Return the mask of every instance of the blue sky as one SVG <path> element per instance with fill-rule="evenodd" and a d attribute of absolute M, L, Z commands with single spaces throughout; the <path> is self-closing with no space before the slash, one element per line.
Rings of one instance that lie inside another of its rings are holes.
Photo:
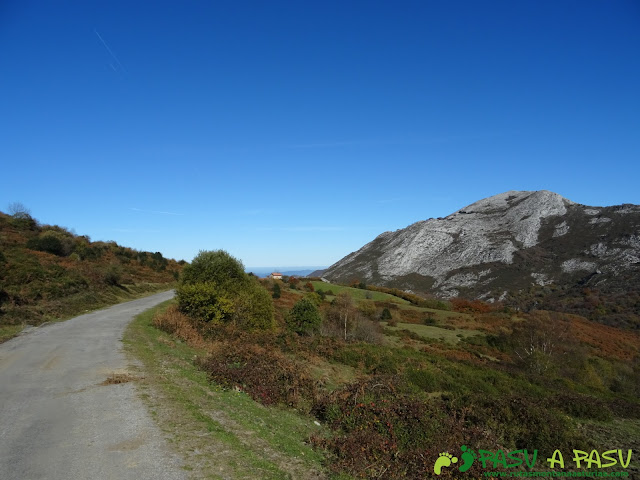
<path fill-rule="evenodd" d="M 394 230 L 430 217 L 443 216 L 484 197 L 510 190 L 551 190 L 577 202 L 592 205 L 640 203 L 640 3 L 633 0 L 343 2 L 143 1 L 76 2 L 5 0 L 0 3 L 0 186 L 0 210 L 15 200 L 24 203 L 41 222 L 64 225 L 90 237 L 189 260 L 201 249 L 224 248 L 250 266 L 329 265 L 387 230 Z"/>

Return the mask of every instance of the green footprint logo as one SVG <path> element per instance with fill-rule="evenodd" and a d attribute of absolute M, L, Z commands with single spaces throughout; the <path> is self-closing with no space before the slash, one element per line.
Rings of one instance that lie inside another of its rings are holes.
<path fill-rule="evenodd" d="M 450 453 L 446 452 L 441 452 L 439 456 L 434 465 L 434 473 L 439 476 L 443 467 L 449 467 L 452 463 L 456 463 L 459 459 L 457 457 L 453 457 Z"/>
<path fill-rule="evenodd" d="M 462 451 L 461 458 L 464 463 L 459 467 L 459 472 L 465 472 L 470 469 L 474 462 L 477 457 L 474 451 L 470 449 L 464 444 L 461 448 Z"/>

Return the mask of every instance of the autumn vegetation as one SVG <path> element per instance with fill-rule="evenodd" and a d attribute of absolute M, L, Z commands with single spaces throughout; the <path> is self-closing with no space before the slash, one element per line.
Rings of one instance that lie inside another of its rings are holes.
<path fill-rule="evenodd" d="M 69 316 L 147 293 L 171 288 L 179 276 L 182 265 L 174 260 L 167 259 L 159 252 L 144 252 L 121 246 L 114 242 L 91 241 L 89 237 L 77 234 L 61 226 L 40 224 L 21 204 L 13 204 L 10 208 L 10 214 L 0 213 L 0 329 L 15 333 L 25 324 L 37 325 L 43 322 Z"/>
<path fill-rule="evenodd" d="M 185 271 L 176 304 L 154 319 L 157 327 L 207 352 L 194 361 L 215 384 L 247 394 L 264 405 L 294 408 L 328 427 L 329 434 L 312 435 L 308 440 L 325 454 L 327 471 L 342 478 L 428 478 L 440 451 L 458 451 L 462 444 L 488 450 L 528 448 L 548 456 L 556 449 L 597 448 L 613 439 L 625 448 L 637 449 L 640 436 L 640 340 L 635 333 L 595 323 L 580 316 L 544 310 L 515 313 L 502 305 L 459 299 L 448 301 L 425 299 L 393 289 L 381 289 L 356 282 L 352 286 L 327 284 L 316 279 L 257 280 L 240 275 L 241 264 L 224 252 L 202 252 Z M 236 261 L 231 280 L 196 274 L 200 261 L 218 265 Z M 245 313 L 236 305 L 238 292 L 245 288 L 263 303 L 251 320 L 241 318 Z M 477 478 L 478 470 L 461 473 L 455 470 L 444 474 L 462 478 Z"/>

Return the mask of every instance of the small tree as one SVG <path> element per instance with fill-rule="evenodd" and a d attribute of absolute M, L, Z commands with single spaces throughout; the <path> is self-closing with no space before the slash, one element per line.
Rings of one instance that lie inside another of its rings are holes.
<path fill-rule="evenodd" d="M 18 219 L 26 219 L 31 218 L 31 213 L 29 209 L 25 205 L 20 202 L 14 202 L 8 205 L 8 209 L 9 213 L 13 218 Z"/>
<path fill-rule="evenodd" d="M 392 319 L 392 316 L 390 311 L 388 308 L 384 308 L 381 314 L 381 315 L 380 319 L 384 321 L 388 321 Z"/>
<path fill-rule="evenodd" d="M 287 317 L 287 326 L 293 331 L 301 335 L 307 335 L 317 331 L 321 324 L 322 320 L 316 305 L 309 298 L 303 298 L 297 302 L 296 302 Z"/>
<path fill-rule="evenodd" d="M 347 291 L 339 293 L 334 302 L 337 309 L 339 313 L 339 317 L 343 328 L 344 339 L 346 342 L 349 326 L 351 323 L 352 325 L 355 315 L 355 309 L 353 304 L 353 300 Z"/>
<path fill-rule="evenodd" d="M 275 282 L 273 288 L 272 298 L 277 299 L 281 297 L 281 288 L 278 282 Z"/>

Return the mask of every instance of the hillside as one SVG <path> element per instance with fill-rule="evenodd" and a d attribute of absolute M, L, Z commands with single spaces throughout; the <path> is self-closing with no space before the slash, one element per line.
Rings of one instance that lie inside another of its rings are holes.
<path fill-rule="evenodd" d="M 588 321 L 578 316 L 542 310 L 518 314 L 481 301 L 431 301 L 438 309 L 422 306 L 419 298 L 398 290 L 361 286 L 356 287 L 289 277 L 287 281 L 264 279 L 259 282 L 273 294 L 276 323 L 265 331 L 239 329 L 235 320 L 215 323 L 180 307 L 180 288 L 177 301 L 152 318 L 137 322 L 134 342 L 147 358 L 145 375 L 165 390 L 165 425 L 199 479 L 207 474 L 203 465 L 213 465 L 228 478 L 256 478 L 244 473 L 257 467 L 251 464 L 255 455 L 267 461 L 259 478 L 379 478 L 388 480 L 433 478 L 434 467 L 444 451 L 460 457 L 467 447 L 473 451 L 538 451 L 538 462 L 526 472 L 525 464 L 494 464 L 465 460 L 465 465 L 452 465 L 442 478 L 497 478 L 501 476 L 539 476 L 535 472 L 550 470 L 546 460 L 558 449 L 568 457 L 573 448 L 584 450 L 615 448 L 637 451 L 640 432 L 638 393 L 640 338 L 637 334 Z M 615 468 L 629 478 L 639 478 L 640 470 L 634 455 L 632 463 Z M 568 461 L 563 473 L 583 471 Z M 186 405 L 184 389 L 194 393 Z"/>
<path fill-rule="evenodd" d="M 3 331 L 0 338 L 10 336 L 26 324 L 37 325 L 45 321 L 68 316 L 151 292 L 168 289 L 177 279 L 182 267 L 178 262 L 164 258 L 160 252 L 142 252 L 121 246 L 114 242 L 93 242 L 86 236 L 76 235 L 64 227 L 40 224 L 27 213 L 21 212 L 11 216 L 0 212 L 0 327 Z"/>
<path fill-rule="evenodd" d="M 500 300 L 527 309 L 551 298 L 557 303 L 562 298 L 574 297 L 584 304 L 584 287 L 607 297 L 631 294 L 635 299 L 640 289 L 640 206 L 626 204 L 618 206 L 592 207 L 578 204 L 550 191 L 509 191 L 474 203 L 443 218 L 421 221 L 394 232 L 385 232 L 366 245 L 337 262 L 324 272 L 324 277 L 336 282 L 350 282 L 355 279 L 377 285 L 390 286 L 446 298 L 461 296 L 492 301 Z M 611 323 L 639 325 L 639 313 L 635 307 L 624 309 L 625 318 L 609 319 Z M 588 314 L 587 310 L 573 313 Z"/>

